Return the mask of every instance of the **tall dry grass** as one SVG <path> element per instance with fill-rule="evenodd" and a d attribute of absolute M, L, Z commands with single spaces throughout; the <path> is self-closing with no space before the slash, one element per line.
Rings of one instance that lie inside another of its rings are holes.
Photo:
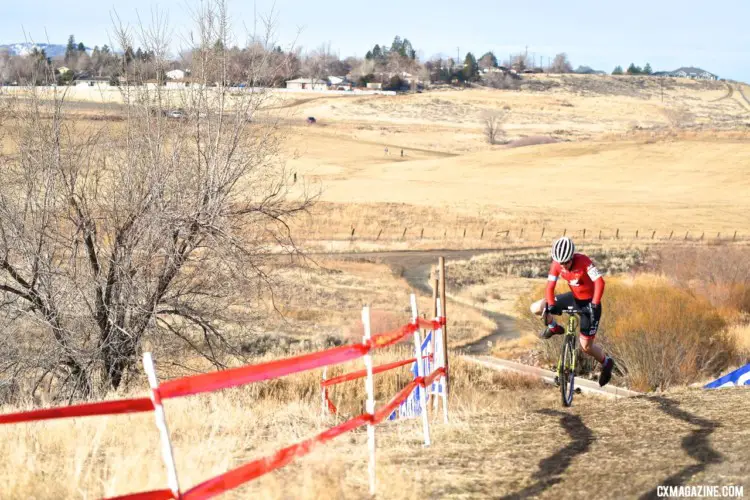
<path fill-rule="evenodd" d="M 363 380 L 348 383 L 331 390 L 341 405 L 342 416 L 320 416 L 319 369 L 280 380 L 165 402 L 180 481 L 184 489 L 247 462 L 314 435 L 359 411 L 364 399 Z M 0 451 L 4 457 L 0 469 L 4 498 L 91 498 L 166 487 L 166 477 L 159 453 L 159 438 L 151 413 L 61 420 L 0 427 Z M 357 498 L 367 496 L 367 449 L 365 428 L 361 428 L 314 449 L 310 455 L 228 494 L 224 498 Z M 440 411 L 431 416 L 434 456 L 425 451 L 431 462 L 450 449 L 451 441 L 474 439 L 473 419 L 527 411 L 527 390 L 540 388 L 540 382 L 515 375 L 505 376 L 455 358 L 450 363 L 454 382 L 449 402 L 451 423 L 444 425 Z M 415 499 L 416 486 L 428 480 L 430 464 L 403 460 L 405 455 L 422 449 L 420 419 L 384 423 L 377 428 L 379 494 L 386 498 Z M 377 407 L 384 403 L 400 385 L 408 366 L 399 373 L 390 372 L 376 377 Z M 398 349 L 391 353 L 376 356 L 376 365 L 397 358 L 406 353 Z M 339 369 L 362 369 L 362 363 L 353 363 Z M 145 385 L 137 395 L 146 394 Z M 2 412 L 14 410 L 6 405 Z"/>
<path fill-rule="evenodd" d="M 750 246 L 715 246 L 707 247 L 685 246 L 669 246 L 658 251 L 648 267 L 654 272 L 661 273 L 680 286 L 690 289 L 711 301 L 714 305 L 750 314 Z"/>
<path fill-rule="evenodd" d="M 608 278 L 603 301 L 603 316 L 597 340 L 615 358 L 622 373 L 620 381 L 633 389 L 643 391 L 662 390 L 672 386 L 691 383 L 707 375 L 716 374 L 737 361 L 739 351 L 735 337 L 728 332 L 725 317 L 706 299 L 676 286 L 661 278 L 647 275 L 630 278 Z M 520 298 L 517 306 L 523 328 L 541 330 L 540 319 L 529 312 L 528 305 L 544 293 L 543 285 L 527 296 Z M 540 349 L 544 360 L 552 366 L 559 357 L 560 337 L 541 344 Z M 598 363 L 583 355 L 583 370 L 589 372 L 598 368 Z"/>

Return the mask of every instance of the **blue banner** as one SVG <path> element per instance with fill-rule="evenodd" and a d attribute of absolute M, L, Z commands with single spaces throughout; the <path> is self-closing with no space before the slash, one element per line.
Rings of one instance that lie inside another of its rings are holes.
<path fill-rule="evenodd" d="M 704 386 L 705 389 L 709 389 L 747 385 L 750 385 L 750 363 Z"/>

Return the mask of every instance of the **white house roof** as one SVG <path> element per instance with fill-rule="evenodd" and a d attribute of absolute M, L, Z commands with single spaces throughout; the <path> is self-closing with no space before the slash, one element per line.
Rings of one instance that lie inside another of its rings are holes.
<path fill-rule="evenodd" d="M 289 80 L 285 82 L 288 83 L 294 83 L 315 84 L 325 84 L 329 83 L 324 80 L 307 78 L 298 78 L 300 79 Z"/>

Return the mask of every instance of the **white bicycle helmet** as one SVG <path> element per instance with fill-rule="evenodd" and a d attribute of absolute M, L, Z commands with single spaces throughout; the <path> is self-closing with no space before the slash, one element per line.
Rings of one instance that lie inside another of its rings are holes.
<path fill-rule="evenodd" d="M 559 263 L 563 263 L 572 259 L 575 251 L 575 247 L 571 239 L 567 237 L 562 237 L 553 243 L 552 254 L 552 259 Z"/>

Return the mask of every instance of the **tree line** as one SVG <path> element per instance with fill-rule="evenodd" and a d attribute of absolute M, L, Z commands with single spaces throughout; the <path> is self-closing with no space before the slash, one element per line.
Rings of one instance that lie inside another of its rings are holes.
<path fill-rule="evenodd" d="M 438 55 L 422 62 L 417 55 L 418 51 L 408 38 L 396 36 L 390 44 L 374 44 L 362 58 L 352 57 L 340 58 L 327 43 L 309 51 L 299 47 L 285 51 L 278 45 L 269 45 L 255 41 L 244 47 L 226 46 L 217 40 L 210 49 L 224 52 L 229 64 L 215 76 L 229 82 L 281 87 L 288 80 L 299 78 L 324 80 L 330 76 L 349 76 L 355 85 L 362 86 L 372 82 L 382 83 L 383 87 L 397 90 L 406 87 L 409 80 L 436 83 L 469 83 L 481 81 L 490 86 L 503 87 L 519 73 L 527 72 L 566 73 L 595 73 L 589 66 L 579 66 L 575 71 L 566 53 L 559 53 L 544 66 L 541 58 L 530 57 L 528 53 L 511 54 L 503 61 L 492 51 L 487 51 L 479 57 L 468 51 L 462 59 Z M 175 69 L 191 70 L 196 60 L 205 57 L 205 48 L 188 50 L 159 63 L 152 50 L 129 46 L 117 52 L 106 45 L 89 49 L 70 34 L 64 55 L 53 58 L 48 57 L 44 50 L 35 49 L 29 56 L 15 56 L 0 49 L 0 83 L 39 84 L 65 84 L 77 78 L 107 78 L 113 85 L 127 78 L 132 79 L 137 71 L 140 79 L 164 82 L 168 71 Z M 259 59 L 270 59 L 274 71 L 264 75 L 262 81 L 253 78 L 248 69 Z M 654 73 L 649 62 L 642 68 L 631 63 L 627 70 L 618 65 L 611 74 L 648 75 Z M 68 72 L 57 71 L 62 67 L 69 68 Z"/>

